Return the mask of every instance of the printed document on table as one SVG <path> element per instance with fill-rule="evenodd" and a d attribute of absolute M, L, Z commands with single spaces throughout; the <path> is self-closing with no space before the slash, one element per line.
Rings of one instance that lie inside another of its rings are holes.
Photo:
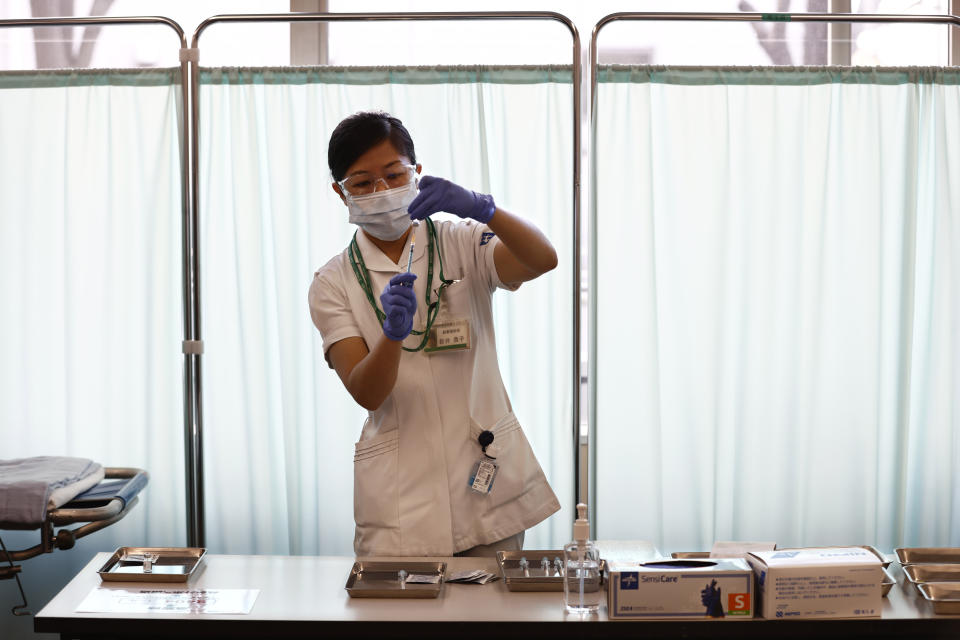
<path fill-rule="evenodd" d="M 75 611 L 79 613 L 137 614 L 156 613 L 193 614 L 249 614 L 259 594 L 259 589 L 186 589 L 182 590 L 138 589 L 99 587 L 92 590 Z"/>

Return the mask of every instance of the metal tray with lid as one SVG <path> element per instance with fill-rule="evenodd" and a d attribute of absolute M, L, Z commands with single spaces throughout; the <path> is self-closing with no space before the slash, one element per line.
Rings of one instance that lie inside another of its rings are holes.
<path fill-rule="evenodd" d="M 903 568 L 908 580 L 913 583 L 940 582 L 956 582 L 960 583 L 960 564 L 934 564 L 915 564 L 905 565 Z"/>
<path fill-rule="evenodd" d="M 919 583 L 917 586 L 924 598 L 933 604 L 935 614 L 960 614 L 960 583 L 954 582 L 930 582 L 928 583 Z"/>
<path fill-rule="evenodd" d="M 101 581 L 144 582 L 186 582 L 196 573 L 206 554 L 206 549 L 197 547 L 119 547 L 98 571 Z"/>
<path fill-rule="evenodd" d="M 497 557 L 504 583 L 510 591 L 563 591 L 563 550 L 522 550 L 520 551 L 497 551 Z M 600 587 L 600 581 L 592 582 L 586 585 L 588 591 L 597 591 Z M 599 572 L 602 577 L 604 570 L 604 562 L 601 558 Z M 544 558 L 548 561 L 543 563 Z"/>
<path fill-rule="evenodd" d="M 445 562 L 390 561 L 356 561 L 353 565 L 345 586 L 350 597 L 361 598 L 437 598 L 443 587 L 446 566 Z M 428 583 L 416 583 L 408 581 L 414 576 L 424 576 L 437 581 Z"/>
<path fill-rule="evenodd" d="M 936 547 L 932 548 L 898 548 L 895 550 L 899 561 L 901 565 L 920 564 L 939 564 L 960 563 L 960 548 L 952 547 Z"/>

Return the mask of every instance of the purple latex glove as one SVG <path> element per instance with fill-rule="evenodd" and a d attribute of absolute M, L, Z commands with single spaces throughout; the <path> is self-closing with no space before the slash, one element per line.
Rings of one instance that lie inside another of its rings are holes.
<path fill-rule="evenodd" d="M 492 196 L 478 193 L 468 190 L 442 178 L 430 176 L 423 176 L 419 183 L 419 193 L 409 206 L 407 211 L 412 219 L 419 220 L 439 211 L 449 212 L 464 218 L 471 218 L 483 223 L 488 223 L 495 211 L 495 204 Z"/>
<path fill-rule="evenodd" d="M 417 307 L 417 301 L 412 284 L 417 275 L 407 272 L 396 275 L 392 278 L 384 289 L 380 297 L 381 304 L 386 317 L 382 325 L 384 333 L 390 340 L 401 341 L 409 335 L 412 329 L 413 320 Z"/>

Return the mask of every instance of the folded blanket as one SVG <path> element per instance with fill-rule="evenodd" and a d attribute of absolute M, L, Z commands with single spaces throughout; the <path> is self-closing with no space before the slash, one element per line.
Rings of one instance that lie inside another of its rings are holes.
<path fill-rule="evenodd" d="M 34 528 L 44 522 L 48 506 L 60 506 L 50 503 L 51 494 L 55 496 L 55 503 L 64 504 L 103 477 L 103 468 L 98 464 L 83 458 L 46 456 L 0 461 L 0 524 Z"/>

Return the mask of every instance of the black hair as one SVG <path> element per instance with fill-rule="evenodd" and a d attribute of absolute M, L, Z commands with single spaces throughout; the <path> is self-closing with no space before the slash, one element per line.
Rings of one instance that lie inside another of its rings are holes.
<path fill-rule="evenodd" d="M 334 181 L 342 180 L 348 169 L 359 157 L 378 144 L 389 139 L 398 152 L 407 157 L 411 164 L 416 164 L 414 146 L 411 136 L 400 120 L 383 111 L 357 112 L 340 122 L 331 135 L 328 147 L 328 164 Z"/>

